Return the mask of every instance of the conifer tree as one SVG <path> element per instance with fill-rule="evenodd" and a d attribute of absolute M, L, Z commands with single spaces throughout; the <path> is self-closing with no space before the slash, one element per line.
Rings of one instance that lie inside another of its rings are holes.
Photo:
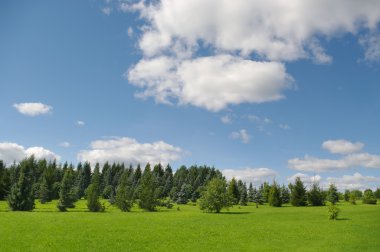
<path fill-rule="evenodd" d="M 287 187 L 284 185 L 282 185 L 281 189 L 281 193 L 282 203 L 285 204 L 289 203 L 290 199 L 290 192 L 288 188 L 289 187 Z"/>
<path fill-rule="evenodd" d="M 42 183 L 40 183 L 39 188 L 39 199 L 41 203 L 41 204 L 45 204 L 49 199 L 49 192 L 46 180 L 44 177 Z"/>
<path fill-rule="evenodd" d="M 19 167 L 20 165 L 20 173 L 17 181 L 12 187 L 10 193 L 8 197 L 8 205 L 12 211 L 29 211 L 34 209 L 34 199 L 32 186 L 33 184 L 32 169 L 35 164 L 35 160 L 33 155 L 31 157 L 20 162 Z"/>
<path fill-rule="evenodd" d="M 99 167 L 98 163 L 95 167 L 94 172 L 91 179 L 91 183 L 86 190 L 87 206 L 90 212 L 101 212 L 105 210 L 103 206 L 101 204 L 99 200 L 100 192 L 100 174 Z"/>
<path fill-rule="evenodd" d="M 115 203 L 118 208 L 122 211 L 124 212 L 128 211 L 129 212 L 133 205 L 133 194 L 134 196 L 133 188 L 133 184 L 132 180 L 133 180 L 132 174 L 129 173 L 131 172 L 127 170 L 125 171 L 124 171 L 121 177 L 120 182 L 117 188 L 116 193 Z"/>
<path fill-rule="evenodd" d="M 317 183 L 313 183 L 312 187 L 311 188 L 307 193 L 308 203 L 313 206 L 322 206 L 325 204 L 324 200 L 324 193 Z"/>
<path fill-rule="evenodd" d="M 143 173 L 141 177 L 140 186 L 139 199 L 139 207 L 146 210 L 150 211 L 154 211 L 158 203 L 156 198 L 155 197 L 155 180 L 150 167 L 150 164 L 148 163 L 145 168 Z"/>
<path fill-rule="evenodd" d="M 306 190 L 303 183 L 300 178 L 301 177 L 297 177 L 294 184 L 289 184 L 290 191 L 291 191 L 290 199 L 290 203 L 294 206 L 305 206 L 307 205 L 307 201 Z"/>
<path fill-rule="evenodd" d="M 250 182 L 248 190 L 248 202 L 254 202 L 254 197 L 255 193 L 252 182 Z"/>
<path fill-rule="evenodd" d="M 270 189 L 268 197 L 268 202 L 270 206 L 279 207 L 281 207 L 282 203 L 281 193 L 281 189 L 278 184 L 274 181 Z"/>
<path fill-rule="evenodd" d="M 246 184 L 242 184 L 244 185 L 240 188 L 240 197 L 239 204 L 242 206 L 246 206 L 248 201 L 248 195 L 247 191 Z"/>
<path fill-rule="evenodd" d="M 333 205 L 335 205 L 339 200 L 339 198 L 338 191 L 335 185 L 334 184 L 330 184 L 327 194 L 327 200 Z"/>
<path fill-rule="evenodd" d="M 238 202 L 240 198 L 238 186 L 235 178 L 232 178 L 228 186 L 228 192 L 232 200 L 232 204 L 234 205 L 238 204 Z"/>
<path fill-rule="evenodd" d="M 71 208 L 75 207 L 74 203 L 76 200 L 76 196 L 74 186 L 74 178 L 73 171 L 69 169 L 67 169 L 64 174 L 64 176 L 61 182 L 60 190 L 59 195 L 60 197 L 58 202 L 57 207 L 60 211 L 65 211 L 68 209 L 66 208 Z"/>

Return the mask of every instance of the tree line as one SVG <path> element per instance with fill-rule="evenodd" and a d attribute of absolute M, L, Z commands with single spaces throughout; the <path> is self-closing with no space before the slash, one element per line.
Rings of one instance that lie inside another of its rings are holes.
<path fill-rule="evenodd" d="M 35 200 L 39 200 L 42 204 L 54 200 L 58 200 L 57 208 L 62 211 L 75 207 L 75 202 L 82 198 L 86 198 L 89 211 L 97 212 L 104 211 L 105 207 L 101 202 L 100 198 L 107 199 L 110 204 L 114 204 L 123 211 L 129 211 L 135 203 L 141 208 L 152 212 L 159 206 L 171 208 L 173 203 L 184 204 L 191 202 L 198 202 L 201 209 L 210 212 L 218 212 L 223 208 L 239 204 L 243 206 L 250 202 L 258 206 L 266 203 L 277 208 L 288 203 L 294 206 L 317 206 L 324 205 L 327 200 L 334 205 L 340 198 L 355 204 L 357 199 L 362 199 L 363 203 L 375 204 L 380 196 L 380 190 L 373 191 L 368 189 L 363 192 L 355 190 L 340 193 L 332 183 L 328 190 L 322 190 L 316 182 L 307 190 L 300 177 L 287 186 L 277 184 L 274 180 L 271 184 L 265 182 L 256 188 L 251 182 L 248 186 L 241 180 L 231 179 L 228 183 L 220 171 L 213 167 L 203 166 L 182 166 L 174 172 L 169 164 L 165 168 L 160 164 L 156 164 L 152 167 L 148 162 L 143 169 L 140 165 L 127 167 L 122 163 L 106 163 L 101 166 L 98 162 L 92 170 L 89 162 L 78 163 L 76 167 L 69 163 L 58 164 L 54 161 L 37 160 L 32 156 L 8 167 L 0 160 L 0 200 L 7 200 L 11 210 L 29 211 L 33 209 Z"/>

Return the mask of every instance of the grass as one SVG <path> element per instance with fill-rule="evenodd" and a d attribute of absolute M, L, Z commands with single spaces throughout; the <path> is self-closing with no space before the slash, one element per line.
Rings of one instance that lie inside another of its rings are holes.
<path fill-rule="evenodd" d="M 236 206 L 219 214 L 208 214 L 201 212 L 197 206 L 181 205 L 179 212 L 176 205 L 171 210 L 165 209 L 155 212 L 144 212 L 134 207 L 132 212 L 124 213 L 109 205 L 104 213 L 91 213 L 87 211 L 84 201 L 78 202 L 76 208 L 64 213 L 58 212 L 56 208 L 56 201 L 44 205 L 38 204 L 33 212 L 9 212 L 6 202 L 0 201 L 0 251 L 380 251 L 380 205 L 350 205 L 342 202 L 339 207 L 342 211 L 337 221 L 328 220 L 327 207 L 303 207 L 299 208 L 287 206 L 279 208 L 261 206 L 257 209 L 253 206 L 240 207 Z"/>

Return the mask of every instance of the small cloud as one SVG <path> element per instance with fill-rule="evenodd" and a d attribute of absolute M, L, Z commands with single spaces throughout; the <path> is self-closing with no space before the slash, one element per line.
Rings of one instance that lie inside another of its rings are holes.
<path fill-rule="evenodd" d="M 128 35 L 128 37 L 132 37 L 134 33 L 134 31 L 132 27 L 128 27 L 127 33 Z"/>
<path fill-rule="evenodd" d="M 228 179 L 226 180 L 230 180 L 233 178 L 244 181 L 245 182 L 251 182 L 257 185 L 264 182 L 265 181 L 271 181 L 278 175 L 277 172 L 269 168 L 246 168 L 242 169 L 226 169 L 222 170 L 222 174 Z"/>
<path fill-rule="evenodd" d="M 251 137 L 245 129 L 242 129 L 236 132 L 232 132 L 230 136 L 233 139 L 241 140 L 241 142 L 246 144 L 250 142 L 250 139 Z"/>
<path fill-rule="evenodd" d="M 227 115 L 223 116 L 219 119 L 223 122 L 221 123 L 227 124 L 231 124 L 232 123 L 232 119 L 230 115 Z"/>
<path fill-rule="evenodd" d="M 56 160 L 60 160 L 60 156 L 51 151 L 41 147 L 34 146 L 26 149 L 24 146 L 14 143 L 7 142 L 4 142 L 0 143 L 0 160 L 3 160 L 5 163 L 10 164 L 14 162 L 19 162 L 25 158 L 26 158 L 32 155 L 37 159 L 45 159 L 49 161 Z"/>
<path fill-rule="evenodd" d="M 279 124 L 279 128 L 283 129 L 284 130 L 289 130 L 292 128 L 287 124 Z"/>
<path fill-rule="evenodd" d="M 361 151 L 364 146 L 364 144 L 359 142 L 353 143 L 343 139 L 339 139 L 341 140 L 330 140 L 323 142 L 322 147 L 324 149 L 325 149 L 334 154 L 346 154 L 355 153 Z"/>
<path fill-rule="evenodd" d="M 303 183 L 307 184 L 320 183 L 322 179 L 323 178 L 319 175 L 316 175 L 312 176 L 302 173 L 297 173 L 293 175 L 292 176 L 287 178 L 287 181 L 291 183 L 293 183 L 297 177 L 299 177 Z"/>
<path fill-rule="evenodd" d="M 79 119 L 76 123 L 78 126 L 83 127 L 85 124 L 85 122 L 80 120 Z"/>
<path fill-rule="evenodd" d="M 68 142 L 62 142 L 58 145 L 64 148 L 67 148 L 71 146 L 72 145 Z"/>
<path fill-rule="evenodd" d="M 42 103 L 15 103 L 17 104 L 13 104 L 13 107 L 17 109 L 19 113 L 29 116 L 35 116 L 45 114 L 47 114 L 52 111 L 53 107 Z"/>
<path fill-rule="evenodd" d="M 112 10 L 113 9 L 109 7 L 105 7 L 101 9 L 102 13 L 105 15 L 109 16 L 111 14 Z"/>

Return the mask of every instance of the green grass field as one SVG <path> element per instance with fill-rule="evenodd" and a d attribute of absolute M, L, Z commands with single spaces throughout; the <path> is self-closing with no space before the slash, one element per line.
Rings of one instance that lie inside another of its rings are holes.
<path fill-rule="evenodd" d="M 135 207 L 132 212 L 124 213 L 115 208 L 109 206 L 104 213 L 88 213 L 84 201 L 78 202 L 76 208 L 64 213 L 58 212 L 55 206 L 56 202 L 43 205 L 37 204 L 34 212 L 9 212 L 6 202 L 0 201 L 0 251 L 380 251 L 380 205 L 351 205 L 344 203 L 338 204 L 342 211 L 337 221 L 328 220 L 327 207 L 305 207 L 299 208 L 287 206 L 279 208 L 261 206 L 257 209 L 253 206 L 240 207 L 236 206 L 219 214 L 209 214 L 201 212 L 197 206 L 181 205 L 179 212 L 176 205 L 171 209 L 161 209 L 156 212 L 143 212 Z"/>

